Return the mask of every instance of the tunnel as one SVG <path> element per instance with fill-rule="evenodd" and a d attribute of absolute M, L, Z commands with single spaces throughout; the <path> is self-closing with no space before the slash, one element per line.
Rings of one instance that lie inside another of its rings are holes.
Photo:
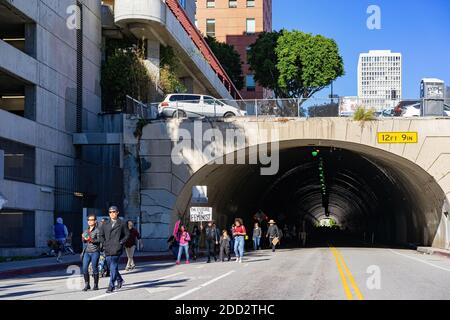
<path fill-rule="evenodd" d="M 440 186 L 426 171 L 409 160 L 383 150 L 355 143 L 341 141 L 309 140 L 280 141 L 279 156 L 279 169 L 276 175 L 268 176 L 261 175 L 260 165 L 241 165 L 209 164 L 194 173 L 178 197 L 176 207 L 178 212 L 189 212 L 192 186 L 208 186 L 208 206 L 213 207 L 213 217 L 220 228 L 230 227 L 236 217 L 242 217 L 248 230 L 256 222 L 255 213 L 262 212 L 269 218 L 275 220 L 279 226 L 288 225 L 312 231 L 323 219 L 331 218 L 338 224 L 339 228 L 361 241 L 369 239 L 377 244 L 410 246 L 431 245 L 436 235 L 441 219 L 443 210 L 447 210 L 446 197 Z M 186 214 L 182 217 L 189 223 Z"/>

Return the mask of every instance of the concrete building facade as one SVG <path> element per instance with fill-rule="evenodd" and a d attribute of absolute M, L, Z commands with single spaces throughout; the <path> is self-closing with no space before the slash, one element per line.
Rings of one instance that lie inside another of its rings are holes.
<path fill-rule="evenodd" d="M 3 177 L 0 181 L 0 191 L 7 201 L 0 213 L 0 256 L 37 254 L 47 250 L 47 240 L 52 238 L 54 220 L 55 166 L 73 166 L 78 153 L 72 142 L 72 133 L 79 131 L 96 131 L 98 127 L 98 115 L 101 111 L 100 72 L 101 62 L 101 7 L 99 1 L 49 0 L 1 0 L 0 8 L 0 147 L 3 151 Z M 80 12 L 82 19 L 78 20 Z"/>
<path fill-rule="evenodd" d="M 394 53 L 389 50 L 370 50 L 369 53 L 363 53 L 359 55 L 358 70 L 358 96 L 365 107 L 380 110 L 388 108 L 393 108 L 402 98 L 402 55 L 399 53 Z"/>
<path fill-rule="evenodd" d="M 244 99 L 260 99 L 267 98 L 271 95 L 271 91 L 263 88 L 255 83 L 247 58 L 248 49 L 256 40 L 259 33 L 272 31 L 272 0 L 217 0 L 213 1 L 207 0 L 197 0 L 197 6 L 196 25 L 203 35 L 209 35 L 215 37 L 218 41 L 227 43 L 233 45 L 241 56 L 244 79 L 244 87 L 241 94 Z"/>

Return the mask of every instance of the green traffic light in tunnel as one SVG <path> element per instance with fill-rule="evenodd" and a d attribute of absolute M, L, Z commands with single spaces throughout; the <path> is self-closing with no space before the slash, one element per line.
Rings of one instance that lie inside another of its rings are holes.
<path fill-rule="evenodd" d="M 314 151 L 312 151 L 312 155 L 313 157 L 317 157 L 319 153 L 320 152 Z"/>

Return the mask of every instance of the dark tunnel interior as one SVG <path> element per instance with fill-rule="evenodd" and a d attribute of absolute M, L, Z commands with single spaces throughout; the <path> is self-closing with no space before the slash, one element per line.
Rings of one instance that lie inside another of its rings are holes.
<path fill-rule="evenodd" d="M 220 228 L 230 227 L 236 217 L 242 217 L 247 228 L 251 228 L 255 219 L 254 214 L 260 210 L 266 214 L 268 218 L 276 220 L 279 227 L 289 225 L 313 234 L 317 224 L 323 219 L 332 218 L 346 234 L 351 234 L 355 241 L 374 238 L 374 243 L 388 245 L 431 245 L 438 228 L 446 196 L 434 179 L 422 169 L 408 160 L 381 150 L 373 150 L 349 144 L 340 146 L 323 143 L 290 143 L 281 147 L 279 155 L 279 172 L 273 176 L 260 175 L 260 165 L 206 165 L 193 176 L 178 198 L 177 208 L 188 208 L 191 189 L 195 184 L 208 186 L 209 206 L 213 207 L 213 215 Z"/>

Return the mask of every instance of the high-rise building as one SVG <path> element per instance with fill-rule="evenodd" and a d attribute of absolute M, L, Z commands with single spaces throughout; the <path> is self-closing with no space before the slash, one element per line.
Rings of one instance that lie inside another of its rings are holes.
<path fill-rule="evenodd" d="M 367 108 L 374 108 L 378 110 L 389 108 L 393 108 L 402 98 L 402 57 L 401 53 L 394 53 L 389 50 L 370 50 L 369 53 L 363 53 L 359 55 L 358 72 L 358 96 L 362 105 Z"/>
<path fill-rule="evenodd" d="M 265 98 L 271 95 L 271 91 L 258 86 L 255 82 L 253 75 L 247 62 L 248 51 L 250 47 L 256 40 L 259 33 L 272 31 L 272 0 L 197 0 L 197 6 L 196 25 L 203 34 L 215 37 L 218 41 L 227 43 L 233 45 L 240 54 L 243 63 L 244 87 L 241 94 L 244 99 L 260 99 Z"/>

